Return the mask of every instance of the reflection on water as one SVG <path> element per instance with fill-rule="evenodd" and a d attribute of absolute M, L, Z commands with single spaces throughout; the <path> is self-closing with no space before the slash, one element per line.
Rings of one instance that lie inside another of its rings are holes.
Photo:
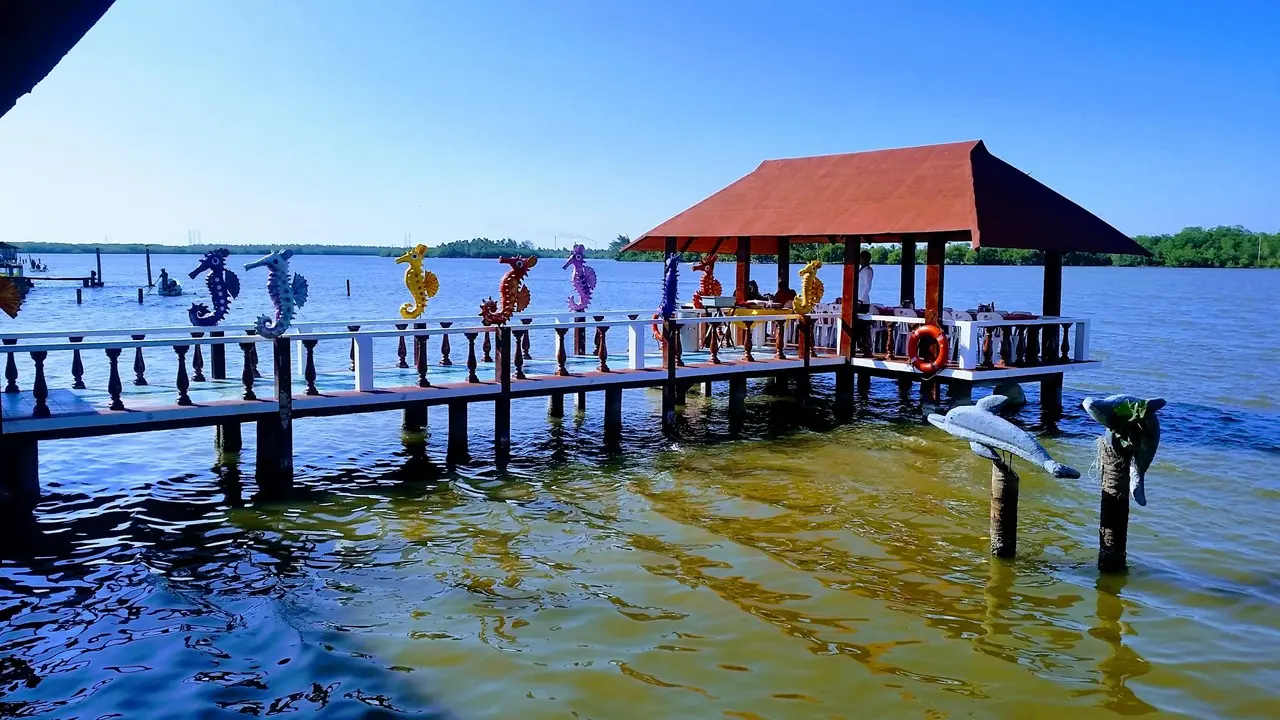
<path fill-rule="evenodd" d="M 587 411 L 548 421 L 545 400 L 516 401 L 511 463 L 497 469 L 488 440 L 493 414 L 480 405 L 471 415 L 471 461 L 445 461 L 445 411 L 433 409 L 427 432 L 403 432 L 399 414 L 301 420 L 296 425 L 297 487 L 288 498 L 261 499 L 254 480 L 251 429 L 243 456 L 218 456 L 208 429 L 43 444 L 45 494 L 35 517 L 0 521 L 0 717 L 171 717 L 318 712 L 321 717 L 720 717 L 743 718 L 1187 716 L 1275 718 L 1280 672 L 1280 583 L 1276 574 L 1280 419 L 1256 397 L 1226 404 L 1204 392 L 1175 402 L 1150 482 L 1151 505 L 1132 514 L 1129 575 L 1099 578 L 1095 570 L 1097 496 L 1091 480 L 1061 481 L 1024 471 L 1017 559 L 993 561 L 986 536 L 989 470 L 961 445 L 922 423 L 918 392 L 881 379 L 860 390 L 850 425 L 835 422 L 829 379 L 819 379 L 806 399 L 752 385 L 746 418 L 731 426 L 725 387 L 689 394 L 677 439 L 660 434 L 656 391 L 626 391 L 622 452 L 603 448 L 600 397 L 590 396 Z M 1076 408 L 1082 392 L 1069 388 L 1067 412 L 1049 428 L 1032 406 L 1014 420 L 1042 432 L 1051 452 L 1077 467 L 1089 468 L 1095 429 Z"/>

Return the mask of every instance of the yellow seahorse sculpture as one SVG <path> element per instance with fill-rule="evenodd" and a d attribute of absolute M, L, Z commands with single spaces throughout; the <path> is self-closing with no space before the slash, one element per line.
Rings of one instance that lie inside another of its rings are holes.
<path fill-rule="evenodd" d="M 804 266 L 798 273 L 801 279 L 801 287 L 793 302 L 793 309 L 795 313 L 805 315 L 811 312 L 821 301 L 824 290 L 823 283 L 817 278 L 817 271 L 822 265 L 821 260 L 813 260 Z"/>
<path fill-rule="evenodd" d="M 439 282 L 437 276 L 433 273 L 424 269 L 422 265 L 427 249 L 426 244 L 418 244 L 414 249 L 397 258 L 396 263 L 405 263 L 409 265 L 405 274 L 405 284 L 415 302 L 402 304 L 399 311 L 402 317 L 406 319 L 415 319 L 421 316 L 426 308 L 428 300 L 436 295 L 439 289 Z"/>

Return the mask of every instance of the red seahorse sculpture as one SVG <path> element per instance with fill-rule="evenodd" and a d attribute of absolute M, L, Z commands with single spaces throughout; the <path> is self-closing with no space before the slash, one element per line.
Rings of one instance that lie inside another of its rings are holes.
<path fill-rule="evenodd" d="M 537 256 L 501 256 L 498 261 L 512 267 L 500 280 L 499 295 L 501 307 L 491 296 L 480 304 L 480 315 L 482 323 L 486 326 L 506 324 L 516 313 L 526 310 L 530 301 L 530 291 L 524 284 L 524 280 L 530 270 L 537 262 Z"/>
<path fill-rule="evenodd" d="M 691 266 L 694 272 L 703 272 L 698 289 L 693 295 L 692 302 L 695 308 L 701 309 L 703 305 L 701 300 L 702 296 L 716 297 L 721 295 L 723 291 L 722 285 L 714 276 L 715 265 L 718 259 L 717 253 L 710 252 L 700 261 Z"/>

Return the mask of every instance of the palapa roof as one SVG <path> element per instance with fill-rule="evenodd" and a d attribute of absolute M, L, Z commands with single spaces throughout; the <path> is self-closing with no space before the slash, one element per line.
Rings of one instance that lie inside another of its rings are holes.
<path fill-rule="evenodd" d="M 85 35 L 110 7 L 114 0 L 6 0 L 0 3 L 0 117 L 12 109 L 20 97 L 28 93 L 47 76 L 69 50 Z"/>
<path fill-rule="evenodd" d="M 736 252 L 737 237 L 750 237 L 752 254 L 775 255 L 780 236 L 799 243 L 837 241 L 843 236 L 863 236 L 866 242 L 938 239 L 971 241 L 973 247 L 1010 248 L 1148 255 L 1139 244 L 1096 216 L 1025 173 L 989 153 L 981 140 L 834 155 L 764 161 L 751 173 L 653 229 L 626 246 L 624 250 L 664 250 L 666 237 L 676 237 L 678 250 Z"/>

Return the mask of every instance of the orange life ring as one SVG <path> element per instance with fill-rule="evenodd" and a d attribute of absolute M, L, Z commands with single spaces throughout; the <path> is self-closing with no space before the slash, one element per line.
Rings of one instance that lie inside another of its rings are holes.
<path fill-rule="evenodd" d="M 945 333 L 937 326 L 926 324 L 916 328 L 908 338 L 907 353 L 914 368 L 919 372 L 925 374 L 934 374 L 946 368 L 949 356 L 948 349 L 948 344 Z M 936 346 L 936 353 L 933 361 L 926 361 L 918 356 L 919 342 L 922 336 L 928 336 L 933 340 Z"/>

